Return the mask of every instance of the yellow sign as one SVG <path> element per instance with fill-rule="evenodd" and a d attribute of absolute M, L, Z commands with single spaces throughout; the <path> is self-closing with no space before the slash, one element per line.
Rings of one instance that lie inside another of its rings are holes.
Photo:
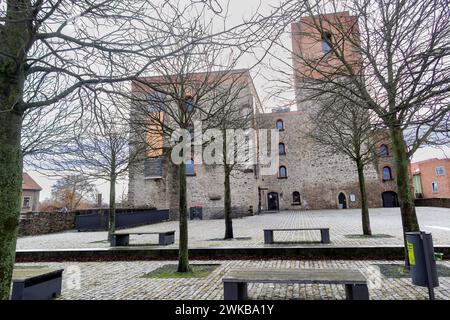
<path fill-rule="evenodd" d="M 414 247 L 412 243 L 408 242 L 407 241 L 407 246 L 408 254 L 410 265 L 415 265 L 415 264 Z"/>

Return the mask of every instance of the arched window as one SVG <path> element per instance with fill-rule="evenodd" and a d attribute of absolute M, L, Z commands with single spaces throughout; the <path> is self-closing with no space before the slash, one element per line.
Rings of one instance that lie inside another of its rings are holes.
<path fill-rule="evenodd" d="M 279 143 L 279 154 L 282 155 L 286 154 L 285 148 L 285 144 L 283 143 Z"/>
<path fill-rule="evenodd" d="M 383 180 L 385 181 L 392 180 L 392 175 L 391 168 L 387 166 L 383 168 Z"/>
<path fill-rule="evenodd" d="M 191 158 L 191 160 L 187 160 L 185 163 L 185 174 L 188 176 L 193 176 L 195 175 L 195 171 L 194 162 Z"/>
<path fill-rule="evenodd" d="M 287 171 L 285 166 L 280 166 L 279 169 L 279 173 L 278 177 L 281 178 L 287 178 Z"/>
<path fill-rule="evenodd" d="M 389 155 L 389 150 L 387 145 L 383 144 L 380 147 L 380 156 L 385 157 Z"/>
<path fill-rule="evenodd" d="M 332 51 L 331 46 L 331 38 L 332 36 L 330 32 L 325 32 L 322 37 L 322 52 L 326 55 L 330 53 Z"/>
<path fill-rule="evenodd" d="M 293 204 L 301 204 L 301 202 L 300 193 L 298 191 L 294 191 L 292 195 L 293 199 Z"/>
<path fill-rule="evenodd" d="M 277 119 L 276 126 L 276 127 L 279 131 L 284 130 L 284 124 L 282 120 L 280 118 L 278 121 Z"/>

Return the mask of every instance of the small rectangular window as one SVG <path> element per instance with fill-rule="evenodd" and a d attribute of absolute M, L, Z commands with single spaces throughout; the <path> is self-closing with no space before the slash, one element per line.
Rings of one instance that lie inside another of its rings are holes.
<path fill-rule="evenodd" d="M 433 193 L 437 193 L 438 191 L 438 183 L 436 182 L 432 182 L 432 191 Z"/>
<path fill-rule="evenodd" d="M 438 166 L 437 168 L 436 166 L 435 172 L 436 170 L 436 175 L 439 176 L 443 176 L 445 175 L 445 171 L 443 166 Z"/>
<path fill-rule="evenodd" d="M 158 178 L 163 176 L 163 172 L 162 159 L 158 158 L 147 158 L 144 163 L 144 176 L 147 178 Z"/>
<path fill-rule="evenodd" d="M 30 208 L 30 197 L 24 197 L 23 200 L 23 208 Z"/>

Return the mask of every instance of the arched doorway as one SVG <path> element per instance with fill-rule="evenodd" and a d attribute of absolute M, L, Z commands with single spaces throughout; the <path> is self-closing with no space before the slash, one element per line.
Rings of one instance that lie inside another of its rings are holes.
<path fill-rule="evenodd" d="M 397 194 L 395 192 L 391 191 L 387 191 L 382 193 L 383 207 L 397 207 L 399 206 Z"/>
<path fill-rule="evenodd" d="M 347 203 L 345 194 L 342 191 L 340 194 L 339 192 L 338 199 L 339 207 L 343 209 L 347 209 Z"/>
<path fill-rule="evenodd" d="M 271 211 L 279 211 L 279 198 L 278 193 L 274 192 L 270 192 L 269 194 L 268 192 L 268 210 Z"/>

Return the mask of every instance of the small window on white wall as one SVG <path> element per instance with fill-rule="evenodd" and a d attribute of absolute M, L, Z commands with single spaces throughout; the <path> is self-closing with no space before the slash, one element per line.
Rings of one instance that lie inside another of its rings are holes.
<path fill-rule="evenodd" d="M 440 166 L 436 167 L 436 175 L 439 176 L 443 176 L 445 175 L 445 171 L 443 166 Z"/>
<path fill-rule="evenodd" d="M 438 183 L 436 182 L 432 182 L 432 191 L 433 193 L 437 193 L 438 191 Z"/>
<path fill-rule="evenodd" d="M 23 206 L 21 207 L 26 208 L 30 208 L 30 197 L 24 197 L 23 200 Z"/>

